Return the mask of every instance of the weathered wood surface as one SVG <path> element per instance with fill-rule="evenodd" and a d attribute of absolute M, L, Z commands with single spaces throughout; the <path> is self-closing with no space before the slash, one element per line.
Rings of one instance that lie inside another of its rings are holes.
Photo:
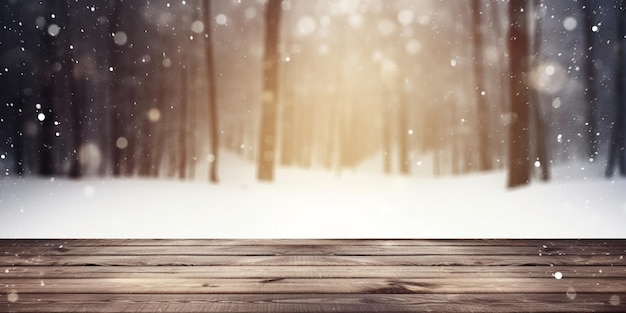
<path fill-rule="evenodd" d="M 0 240 L 0 312 L 545 312 L 626 312 L 626 240 L 152 240 Z"/>

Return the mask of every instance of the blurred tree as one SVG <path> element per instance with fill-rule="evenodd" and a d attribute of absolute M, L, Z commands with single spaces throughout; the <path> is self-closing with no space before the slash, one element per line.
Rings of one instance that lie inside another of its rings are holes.
<path fill-rule="evenodd" d="M 184 180 L 187 176 L 187 168 L 188 148 L 189 144 L 187 139 L 187 135 L 189 130 L 187 127 L 189 118 L 188 117 L 188 76 L 187 57 L 183 51 L 180 70 L 180 82 L 179 117 L 178 142 L 179 147 L 178 152 L 178 177 Z"/>
<path fill-rule="evenodd" d="M 598 151 L 597 147 L 598 139 L 596 135 L 597 131 L 595 113 L 596 109 L 597 91 L 595 84 L 595 73 L 594 69 L 595 53 L 593 49 L 594 45 L 594 32 L 592 29 L 594 12 L 591 6 L 591 0 L 579 0 L 579 4 L 583 13 L 583 24 L 582 28 L 584 44 L 584 72 L 586 77 L 585 86 L 586 122 L 587 128 L 586 137 L 588 145 L 587 150 L 590 159 L 596 159 Z"/>
<path fill-rule="evenodd" d="M 399 91 L 398 108 L 398 142 L 399 140 L 398 153 L 399 169 L 401 174 L 406 175 L 410 174 L 410 146 L 409 135 L 412 130 L 409 130 L 408 123 L 409 114 L 408 91 L 408 79 L 404 75 L 403 78 L 404 82 L 402 83 Z"/>
<path fill-rule="evenodd" d="M 153 140 L 154 145 L 153 149 L 153 160 L 154 164 L 152 167 L 149 175 L 153 177 L 157 177 L 160 175 L 161 165 L 165 154 L 163 150 L 166 141 L 168 125 L 167 126 L 166 117 L 164 113 L 166 108 L 166 92 L 168 88 L 167 80 L 164 78 L 168 76 L 168 69 L 163 66 L 158 66 L 156 71 L 158 79 L 155 84 L 156 91 L 154 97 L 155 110 L 148 112 L 149 118 L 154 125 L 155 123 L 155 138 Z M 167 58 L 163 57 L 160 63 L 162 64 Z M 161 38 L 159 42 L 164 40 Z M 160 33 L 159 37 L 163 36 Z"/>
<path fill-rule="evenodd" d="M 39 163 L 39 174 L 45 176 L 49 176 L 54 174 L 53 146 L 54 122 L 55 118 L 54 114 L 55 102 L 55 82 L 54 67 L 57 60 L 57 51 L 58 47 L 57 40 L 57 36 L 53 35 L 48 32 L 48 27 L 41 27 L 41 36 L 43 59 L 43 66 L 41 71 L 43 84 L 41 92 L 41 112 L 44 118 L 42 122 L 42 140 L 40 148 Z M 57 6 L 60 2 L 45 2 L 45 16 L 54 16 L 59 13 Z"/>
<path fill-rule="evenodd" d="M 25 102 L 25 96 L 23 92 L 24 87 L 21 78 L 18 82 L 18 88 L 13 95 L 11 103 L 13 105 L 15 117 L 15 122 L 16 128 L 11 137 L 11 141 L 14 151 L 14 171 L 19 176 L 23 175 L 25 171 L 25 146 L 24 142 L 25 120 L 24 116 Z"/>
<path fill-rule="evenodd" d="M 620 176 L 626 176 L 626 147 L 624 131 L 624 119 L 626 118 L 625 103 L 626 98 L 624 94 L 625 83 L 624 56 L 624 39 L 626 23 L 626 17 L 624 5 L 624 0 L 619 0 L 616 6 L 618 13 L 617 36 L 615 53 L 617 53 L 615 69 L 615 79 L 616 89 L 614 119 L 611 125 L 612 132 L 609 145 L 608 158 L 605 173 L 605 177 L 612 177 L 614 173 L 617 161 Z"/>
<path fill-rule="evenodd" d="M 69 177 L 75 179 L 80 178 L 83 174 L 83 170 L 81 164 L 81 152 L 83 141 L 83 123 L 87 122 L 85 116 L 82 111 L 85 105 L 87 82 L 87 70 L 83 65 L 79 63 L 78 58 L 69 51 L 62 51 L 63 58 L 63 62 L 67 67 L 67 80 L 69 84 L 70 107 L 71 113 L 70 117 L 72 133 L 72 140 L 71 145 L 72 155 L 70 161 L 70 166 Z M 70 22 L 72 11 L 72 0 L 66 0 L 64 4 L 65 7 L 61 16 L 60 25 L 63 29 L 67 30 L 71 29 Z M 63 49 L 70 46 L 72 40 L 70 31 L 64 31 L 63 40 Z"/>
<path fill-rule="evenodd" d="M 511 0 L 509 3 L 509 19 L 510 23 L 508 40 L 509 46 L 508 45 L 510 68 L 510 87 L 511 107 L 509 121 L 510 125 L 509 134 L 509 156 L 508 187 L 510 188 L 528 184 L 530 172 L 529 155 L 529 89 L 527 84 L 528 70 L 529 45 L 528 26 L 528 4 L 526 0 Z"/>
<path fill-rule="evenodd" d="M 508 3 L 490 3 L 487 12 L 490 18 L 488 24 L 493 26 L 488 28 L 490 35 L 484 37 L 489 46 L 492 57 L 488 62 L 491 66 L 490 76 L 490 83 L 484 87 L 489 88 L 487 94 L 495 105 L 490 106 L 491 110 L 492 120 L 491 125 L 495 127 L 491 131 L 491 138 L 492 154 L 496 161 L 493 165 L 498 168 L 503 168 L 507 165 L 505 161 L 508 148 L 506 144 L 508 135 L 507 126 L 502 122 L 502 118 L 508 110 L 510 100 L 509 67 L 509 60 L 505 57 L 508 43 L 507 37 L 508 25 L 508 18 L 501 18 L 506 15 Z"/>
<path fill-rule="evenodd" d="M 473 40 L 474 60 L 474 77 L 476 85 L 474 91 L 477 110 L 478 144 L 478 150 L 479 170 L 484 171 L 491 170 L 493 166 L 491 161 L 492 155 L 490 141 L 490 110 L 488 110 L 488 104 L 485 91 L 485 86 L 484 63 L 483 56 L 484 52 L 483 33 L 484 33 L 481 0 L 471 0 Z"/>
<path fill-rule="evenodd" d="M 218 176 L 219 133 L 217 105 L 216 84 L 216 76 L 214 72 L 214 60 L 212 28 L 212 24 L 213 17 L 211 11 L 211 1 L 202 1 L 203 8 L 205 36 L 205 48 L 204 46 L 205 56 L 206 74 L 208 78 L 207 99 L 209 108 L 210 146 L 211 147 L 210 151 L 212 158 L 210 161 L 209 180 L 213 183 L 218 183 Z"/>
<path fill-rule="evenodd" d="M 533 155 L 535 162 L 535 167 L 538 167 L 540 171 L 540 179 L 547 182 L 550 178 L 550 161 L 548 157 L 546 142 L 545 126 L 541 110 L 540 92 L 539 88 L 531 88 L 529 91 L 529 102 L 531 112 L 529 116 L 529 125 L 531 137 Z M 531 44 L 533 53 L 530 59 L 534 68 L 539 68 L 539 63 L 542 37 L 541 32 L 542 27 L 541 23 L 542 19 L 537 10 L 541 10 L 541 0 L 531 0 L 532 8 L 534 19 L 533 31 L 531 35 L 533 39 Z"/>
<path fill-rule="evenodd" d="M 122 96 L 119 92 L 122 87 L 122 80 L 125 78 L 123 74 L 123 69 L 121 65 L 122 55 L 121 44 L 125 43 L 127 35 L 120 30 L 122 21 L 121 15 L 122 13 L 122 0 L 114 0 L 111 13 L 108 19 L 108 28 L 110 36 L 109 41 L 109 66 L 111 78 L 111 99 L 113 103 L 111 109 L 113 113 L 110 115 L 111 121 L 110 131 L 112 132 L 110 137 L 111 143 L 114 146 L 112 156 L 113 176 L 121 176 L 123 167 L 123 161 L 125 158 L 125 150 L 128 145 L 128 140 L 124 135 L 124 124 L 122 120 L 123 116 L 122 112 L 123 108 L 121 104 Z"/>
<path fill-rule="evenodd" d="M 263 80 L 262 103 L 262 110 L 260 136 L 260 152 L 258 162 L 258 179 L 262 181 L 272 181 L 274 178 L 274 171 L 276 148 L 276 130 L 278 99 L 278 79 L 280 56 L 278 49 L 280 29 L 281 9 L 282 0 L 269 0 L 266 5 L 265 20 L 266 27 L 265 32 L 265 50 L 263 62 Z"/>
<path fill-rule="evenodd" d="M 142 90 L 141 97 L 147 106 L 142 110 L 140 118 L 140 124 L 142 137 L 139 143 L 139 154 L 137 158 L 139 162 L 138 169 L 139 175 L 144 177 L 150 176 L 153 167 L 159 167 L 154 161 L 154 157 L 156 145 L 156 127 L 150 115 L 152 110 L 156 109 L 156 101 L 155 97 L 159 94 L 154 86 L 158 86 L 158 80 L 163 79 L 160 77 L 156 77 L 155 72 L 156 68 L 152 67 L 146 71 L 146 76 Z M 158 44 L 158 39 L 154 40 L 156 46 Z"/>

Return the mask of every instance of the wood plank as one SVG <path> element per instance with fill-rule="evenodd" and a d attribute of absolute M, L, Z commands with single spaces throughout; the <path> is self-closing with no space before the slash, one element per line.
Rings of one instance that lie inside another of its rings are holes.
<path fill-rule="evenodd" d="M 165 313 L 176 312 L 240 312 L 244 313 L 261 312 L 384 312 L 500 312 L 504 313 L 519 312 L 624 312 L 626 308 L 623 302 L 626 295 L 606 294 L 578 294 L 574 296 L 561 293 L 551 294 L 463 294 L 383 295 L 361 294 L 348 295 L 292 294 L 279 295 L 271 294 L 241 295 L 204 295 L 200 294 L 180 295 L 130 295 L 108 294 L 55 294 L 17 295 L 17 301 L 10 303 L 0 301 L 0 312 L 47 312 L 52 313 L 73 311 L 78 312 L 161 312 Z"/>
<path fill-rule="evenodd" d="M 363 293 L 375 294 L 418 293 L 547 293 L 566 293 L 571 290 L 580 293 L 611 293 L 626 294 L 626 279 L 603 279 L 571 278 L 566 279 L 544 278 L 468 278 L 464 277 L 408 279 L 350 278 L 346 279 L 340 278 L 287 278 L 277 277 L 268 279 L 239 279 L 187 278 L 183 279 L 173 278 L 137 278 L 43 279 L 20 278 L 16 279 L 5 279 L 0 286 L 0 294 L 19 293 L 112 293 L 129 294 L 146 293 L 169 294 L 221 294 L 236 293 L 243 294 L 266 293 L 307 293 L 330 294 Z"/>
<path fill-rule="evenodd" d="M 342 246 L 324 245 L 277 245 L 255 246 L 246 245 L 238 246 L 104 246 L 74 246 L 70 244 L 51 246 L 3 247 L 2 251 L 4 255 L 65 255 L 69 256 L 88 255 L 191 255 L 237 255 L 260 256 L 287 255 L 342 255 L 346 256 L 357 255 L 361 256 L 382 255 L 537 255 L 541 256 L 590 255 L 626 255 L 626 246 L 622 247 L 610 246 L 579 246 L 553 247 L 541 246 L 537 247 L 525 246 L 356 246 L 346 245 Z"/>
<path fill-rule="evenodd" d="M 377 240 L 228 240 L 224 239 L 190 240 L 45 239 L 41 240 L 0 240 L 0 312 L 208 312 L 423 312 L 626 312 L 626 281 L 625 240 Z M 560 280 L 554 276 L 557 271 L 563 275 Z"/>
<path fill-rule="evenodd" d="M 0 267 L 0 275 L 3 279 L 20 278 L 110 278 L 121 277 L 134 278 L 147 277 L 156 278 L 160 277 L 169 278 L 269 278 L 277 277 L 292 278 L 437 278 L 463 275 L 463 277 L 483 277 L 498 278 L 502 277 L 521 278 L 542 278 L 551 277 L 558 271 L 566 278 L 619 278 L 626 279 L 626 266 L 357 266 L 208 266 L 60 266 L 18 266 L 16 267 Z"/>
<path fill-rule="evenodd" d="M 585 246 L 592 247 L 608 247 L 612 246 L 621 247 L 626 247 L 626 239 L 500 239 L 370 239 L 0 239 L 0 247 L 55 246 L 63 245 L 80 246 L 212 246 L 258 246 L 281 245 L 296 246 L 300 245 L 351 246 L 506 246 L 559 247 Z"/>
<path fill-rule="evenodd" d="M 286 265 L 311 266 L 331 265 L 336 266 L 440 266 L 513 266 L 532 265 L 555 266 L 580 265 L 609 266 L 626 266 L 626 261 L 623 255 L 576 256 L 488 256 L 478 255 L 469 257 L 453 255 L 397 256 L 334 256 L 312 255 L 280 256 L 217 256 L 163 255 L 153 256 L 135 255 L 69 256 L 52 256 L 46 255 L 28 256 L 2 255 L 0 259 L 0 266 L 29 266 L 36 265 L 49 266 L 53 265 L 62 266 L 92 265 L 129 266 L 185 266 L 234 266 L 251 265 L 280 266 Z"/>

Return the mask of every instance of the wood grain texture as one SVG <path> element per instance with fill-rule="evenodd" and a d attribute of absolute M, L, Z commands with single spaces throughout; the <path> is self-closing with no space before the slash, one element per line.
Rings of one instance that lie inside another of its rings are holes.
<path fill-rule="evenodd" d="M 547 256 L 567 256 L 572 255 L 585 256 L 608 255 L 625 255 L 626 251 L 625 247 L 603 246 L 589 247 L 571 246 L 567 247 L 529 246 L 409 246 L 405 245 L 397 246 L 392 245 L 384 246 L 312 245 L 269 245 L 265 246 L 253 245 L 227 246 L 87 246 L 75 246 L 70 244 L 56 246 L 40 247 L 3 247 L 4 255 L 64 255 L 69 256 L 92 255 L 160 255 L 218 256 L 232 255 L 261 256 L 294 255 L 316 255 L 357 256 L 397 255 L 403 256 L 440 255 L 474 255 Z"/>
<path fill-rule="evenodd" d="M 577 265 L 600 266 L 621 266 L 626 265 L 626 260 L 623 255 L 598 255 L 592 256 L 570 255 L 559 256 L 521 255 L 468 255 L 464 256 L 454 255 L 413 255 L 403 256 L 389 255 L 355 256 L 313 255 L 259 256 L 237 255 L 122 255 L 49 255 L 15 254 L 0 256 L 0 264 L 9 264 L 17 266 L 124 266 L 288 266 L 321 266 L 325 265 L 336 266 L 554 266 Z"/>
<path fill-rule="evenodd" d="M 626 294 L 626 280 L 597 278 L 593 279 L 581 278 L 558 279 L 552 278 L 454 278 L 388 279 L 370 278 L 366 279 L 356 278 L 287 278 L 277 276 L 272 278 L 262 279 L 185 278 L 108 278 L 74 279 L 61 278 L 57 279 L 7 279 L 2 280 L 9 290 L 19 293 L 69 293 L 79 291 L 83 293 L 115 293 L 130 294 L 143 293 L 166 294 L 218 294 L 241 293 L 249 294 L 258 293 L 312 293 L 321 294 L 372 293 L 376 294 L 383 293 L 488 293 L 492 292 L 503 293 L 566 293 L 571 287 L 578 292 L 591 293 L 599 293 L 613 292 Z"/>
<path fill-rule="evenodd" d="M 553 277 L 556 272 L 560 272 L 565 278 L 619 278 L 626 279 L 626 267 L 621 266 L 469 266 L 358 266 L 212 266 L 60 266 L 13 266 L 4 268 L 5 272 L 1 275 L 4 279 L 19 278 L 114 278 L 118 277 L 135 278 L 147 277 L 156 278 L 272 278 L 278 276 L 286 278 L 443 278 L 453 276 L 459 276 L 473 278 L 542 278 Z"/>
<path fill-rule="evenodd" d="M 477 312 L 623 312 L 624 306 L 611 304 L 614 294 L 581 294 L 572 299 L 560 294 L 466 294 L 450 295 L 430 294 L 426 295 L 396 294 L 379 295 L 373 294 L 351 294 L 347 295 L 309 294 L 201 295 L 164 295 L 74 294 L 40 295 L 23 295 L 19 302 L 0 307 L 0 311 L 6 312 L 10 309 L 18 309 L 23 312 L 150 312 L 309 312 Z"/>
<path fill-rule="evenodd" d="M 233 240 L 219 239 L 197 240 L 167 239 L 147 240 L 54 239 L 50 240 L 0 240 L 0 313 L 7 312 L 545 312 L 626 312 L 626 240 L 450 240 Z"/>
<path fill-rule="evenodd" d="M 0 247 L 16 246 L 21 247 L 53 247 L 61 245 L 80 246 L 273 246 L 278 245 L 299 246 L 395 246 L 503 246 L 522 247 L 526 246 L 537 247 L 578 247 L 582 248 L 593 247 L 619 247 L 624 248 L 626 244 L 626 239 L 584 239 L 580 240 L 574 239 L 532 239 L 528 240 L 506 239 L 458 239 L 452 240 L 444 239 L 440 240 L 434 239 L 423 240 L 401 239 L 238 239 L 234 240 L 230 239 L 46 239 L 42 240 L 36 239 L 13 239 L 9 240 L 0 240 Z"/>

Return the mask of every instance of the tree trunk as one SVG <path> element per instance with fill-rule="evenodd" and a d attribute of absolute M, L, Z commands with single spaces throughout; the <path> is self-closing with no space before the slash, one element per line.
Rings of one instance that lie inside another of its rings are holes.
<path fill-rule="evenodd" d="M 399 111 L 397 117 L 399 119 L 398 124 L 398 138 L 399 142 L 398 149 L 398 153 L 399 169 L 401 174 L 406 175 L 410 173 L 409 155 L 410 151 L 409 146 L 409 130 L 407 124 L 407 120 L 409 117 L 408 106 L 407 91 L 404 84 L 401 84 L 401 87 L 399 91 Z"/>
<path fill-rule="evenodd" d="M 580 3 L 583 13 L 583 32 L 585 48 L 584 56 L 585 60 L 584 65 L 584 72 L 586 76 L 585 86 L 586 85 L 585 91 L 587 138 L 587 150 L 590 160 L 594 160 L 597 156 L 597 132 L 596 128 L 595 114 L 597 95 L 597 90 L 595 86 L 595 80 L 594 61 L 595 61 L 593 48 L 594 44 L 594 37 L 592 29 L 593 21 L 591 3 L 589 0 L 581 0 Z"/>
<path fill-rule="evenodd" d="M 537 92 L 533 91 L 532 99 L 533 104 L 531 105 L 532 113 L 531 119 L 532 119 L 534 123 L 533 127 L 534 133 L 534 145 L 535 143 L 534 151 L 536 155 L 536 159 L 539 163 L 540 173 L 540 178 L 542 181 L 546 181 L 550 180 L 550 161 L 548 157 L 547 145 L 546 144 L 545 125 L 539 108 L 539 104 Z"/>
<path fill-rule="evenodd" d="M 196 128 L 197 130 L 197 106 L 192 104 L 198 103 L 198 89 L 196 86 L 199 75 L 199 68 L 197 65 L 187 69 L 187 77 L 188 85 L 187 90 L 188 94 L 187 99 L 188 107 L 187 130 L 187 137 L 186 135 L 188 161 L 187 162 L 187 180 L 194 180 L 195 178 L 197 162 L 197 148 L 198 144 Z M 198 62 L 198 58 L 194 55 L 192 60 L 188 61 L 189 64 L 195 64 Z"/>
<path fill-rule="evenodd" d="M 296 151 L 295 129 L 294 124 L 296 124 L 296 112 L 293 99 L 293 90 L 286 90 L 284 96 L 281 126 L 281 149 L 280 147 L 281 155 L 281 165 L 288 166 L 292 165 L 294 162 Z"/>
<path fill-rule="evenodd" d="M 383 162 L 383 169 L 385 174 L 391 174 L 392 170 L 392 123 L 391 100 L 391 96 L 389 95 L 390 91 L 386 91 L 384 101 L 387 101 L 383 106 L 383 118 L 382 129 Z"/>
<path fill-rule="evenodd" d="M 278 102 L 278 73 L 280 57 L 278 48 L 280 28 L 281 8 L 281 0 L 268 0 L 266 7 L 266 12 L 265 47 L 265 51 L 263 63 L 263 79 L 262 110 L 260 136 L 260 151 L 258 163 L 258 179 L 262 181 L 272 181 L 274 177 L 276 130 L 276 121 Z"/>
<path fill-rule="evenodd" d="M 43 176 L 50 176 L 54 174 L 53 153 L 54 114 L 55 100 L 53 70 L 53 66 L 56 60 L 56 52 L 57 46 L 56 37 L 48 34 L 46 26 L 41 30 L 41 37 L 43 44 L 44 56 L 43 81 L 43 85 L 41 93 L 42 103 L 42 113 L 46 116 L 42 122 L 42 138 L 39 163 L 39 174 Z M 57 13 L 52 2 L 46 2 L 46 16 L 51 16 L 51 14 Z"/>
<path fill-rule="evenodd" d="M 473 18 L 472 21 L 473 26 L 474 70 L 474 76 L 476 85 L 474 91 L 477 110 L 478 142 L 479 166 L 479 170 L 484 171 L 492 170 L 493 166 L 491 160 L 490 129 L 489 121 L 491 120 L 485 95 L 483 93 L 485 90 L 485 77 L 483 69 L 484 65 L 483 56 L 483 38 L 481 0 L 472 0 L 471 5 Z"/>
<path fill-rule="evenodd" d="M 624 13 L 624 1 L 619 1 L 618 8 L 619 12 L 618 34 L 616 42 L 617 47 L 616 51 L 617 55 L 615 79 L 616 88 L 615 107 L 615 118 L 612 127 L 612 131 L 607 164 L 605 175 L 608 178 L 613 176 L 615 170 L 616 162 L 621 176 L 626 176 L 626 159 L 625 152 L 626 148 L 624 134 L 624 120 L 626 116 L 625 108 L 624 81 L 624 30 L 626 23 Z"/>
<path fill-rule="evenodd" d="M 12 142 L 14 149 L 14 167 L 15 173 L 19 176 L 23 176 L 25 169 L 24 128 L 25 128 L 24 111 L 26 102 L 25 99 L 23 84 L 21 78 L 18 84 L 18 89 L 15 93 L 13 102 L 15 106 L 14 110 L 15 114 L 16 128 L 13 136 L 12 137 Z"/>
<path fill-rule="evenodd" d="M 82 144 L 82 128 L 83 118 L 82 109 L 85 99 L 84 95 L 86 86 L 86 70 L 80 68 L 79 64 L 74 62 L 75 57 L 68 50 L 65 54 L 64 64 L 70 65 L 67 75 L 69 76 L 67 80 L 69 84 L 70 102 L 70 114 L 72 134 L 72 141 L 71 145 L 73 154 L 70 165 L 69 177 L 75 179 L 81 178 L 83 174 L 80 159 L 80 151 Z M 71 0 L 65 0 L 65 9 L 62 18 L 61 24 L 71 30 L 70 24 L 71 12 L 70 13 L 71 4 Z M 67 46 L 72 40 L 70 33 L 68 32 L 64 36 L 63 46 Z"/>
<path fill-rule="evenodd" d="M 491 99 L 501 104 L 493 107 L 494 111 L 492 115 L 492 120 L 491 125 L 501 125 L 501 118 L 508 110 L 510 99 L 509 69 L 510 63 L 508 59 L 502 56 L 506 53 L 499 53 L 500 56 L 495 64 L 495 78 L 497 86 L 494 90 L 497 94 Z M 506 142 L 508 133 L 507 128 L 498 126 L 492 132 L 492 142 L 493 152 L 497 161 L 496 166 L 500 169 L 505 168 L 507 165 L 505 161 L 508 149 L 506 145 L 501 143 Z M 508 30 L 508 26 L 506 27 L 500 23 L 494 23 L 495 26 L 488 28 L 498 40 L 494 43 L 498 47 L 503 47 L 505 50 L 509 40 L 505 40 Z M 509 6 L 505 3 L 496 5 L 493 3 L 488 6 L 491 21 L 498 20 L 502 15 L 502 6 Z"/>
<path fill-rule="evenodd" d="M 166 89 L 168 85 L 165 78 L 168 76 L 165 68 L 158 67 L 157 73 L 160 78 L 156 83 L 158 87 L 155 96 L 155 106 L 159 113 L 159 118 L 153 122 L 157 125 L 155 128 L 155 134 L 153 152 L 154 165 L 151 169 L 150 177 L 159 177 L 164 153 L 162 152 L 166 142 L 167 131 L 166 111 L 165 107 L 166 97 Z"/>
<path fill-rule="evenodd" d="M 510 87 L 511 107 L 509 137 L 509 158 L 508 187 L 510 188 L 528 184 L 530 175 L 529 156 L 529 100 L 527 79 L 529 46 L 528 48 L 527 0 L 511 0 L 509 3 L 509 16 L 510 22 L 508 46 L 510 67 Z"/>
<path fill-rule="evenodd" d="M 180 92 L 179 115 L 178 144 L 179 144 L 178 159 L 178 177 L 184 180 L 187 176 L 187 143 L 186 139 L 188 128 L 187 130 L 188 117 L 187 119 L 188 111 L 187 113 L 188 107 L 187 99 L 188 87 L 187 76 L 188 74 L 186 64 L 186 56 L 183 56 L 182 61 L 182 66 L 180 70 L 181 79 L 181 83 L 179 91 Z"/>
<path fill-rule="evenodd" d="M 138 66 L 132 66 L 124 71 L 131 78 L 131 82 L 128 88 L 127 95 L 130 102 L 121 108 L 121 120 L 126 120 L 127 124 L 121 124 L 121 130 L 124 133 L 127 140 L 127 147 L 124 151 L 124 158 L 123 160 L 126 176 L 132 176 L 137 174 L 138 160 L 137 156 L 140 152 L 138 149 L 141 132 L 141 128 L 136 125 L 135 119 L 138 115 L 138 102 L 140 97 L 139 92 L 139 80 L 142 76 L 139 72 Z"/>
<path fill-rule="evenodd" d="M 149 110 L 151 110 L 154 104 L 154 95 L 155 91 L 153 87 L 156 82 L 154 81 L 155 73 L 153 72 L 146 80 L 141 90 L 141 99 L 150 105 L 140 108 L 140 114 L 138 117 L 140 122 L 141 136 L 140 140 L 138 141 L 140 152 L 138 156 L 140 163 L 138 167 L 139 175 L 143 177 L 149 177 L 153 165 L 152 152 L 152 148 L 154 145 L 154 123 L 149 120 Z"/>
<path fill-rule="evenodd" d="M 122 114 L 121 114 L 123 106 L 121 104 L 120 89 L 123 85 L 121 81 L 124 77 L 122 71 L 120 49 L 115 42 L 113 35 L 120 29 L 122 0 L 114 0 L 111 17 L 108 24 L 108 29 L 111 36 L 109 39 L 109 54 L 110 61 L 109 67 L 111 71 L 111 99 L 113 103 L 110 110 L 112 110 L 110 131 L 111 131 L 110 139 L 112 147 L 112 165 L 113 167 L 112 174 L 119 177 L 122 173 L 122 164 L 127 146 L 128 140 L 124 135 L 123 129 Z"/>
<path fill-rule="evenodd" d="M 550 163 L 548 156 L 546 141 L 545 127 L 541 112 L 540 101 L 540 95 L 538 89 L 531 89 L 530 93 L 530 107 L 531 111 L 530 118 L 532 121 L 533 138 L 535 158 L 539 162 L 540 174 L 541 172 L 540 179 L 547 182 L 550 178 Z M 532 45 L 533 54 L 532 59 L 535 66 L 539 65 L 541 46 L 541 31 L 542 27 L 541 18 L 537 17 L 535 21 Z M 533 10 L 538 10 L 541 2 L 541 0 L 532 0 Z"/>
<path fill-rule="evenodd" d="M 71 161 L 69 176 L 70 178 L 77 179 L 83 175 L 80 159 L 80 151 L 82 144 L 82 127 L 83 119 L 82 108 L 85 99 L 84 92 L 86 85 L 85 77 L 72 75 L 69 80 L 70 86 L 72 133 L 72 149 L 74 154 Z"/>
<path fill-rule="evenodd" d="M 216 76 L 214 72 L 214 58 L 213 51 L 212 28 L 212 22 L 213 18 L 211 12 L 210 1 L 206 0 L 207 1 L 202 1 L 204 13 L 205 25 L 205 56 L 206 74 L 208 77 L 207 100 L 208 100 L 210 129 L 211 149 L 212 160 L 210 160 L 209 180 L 213 183 L 218 183 L 218 175 L 219 135 L 216 89 Z"/>

